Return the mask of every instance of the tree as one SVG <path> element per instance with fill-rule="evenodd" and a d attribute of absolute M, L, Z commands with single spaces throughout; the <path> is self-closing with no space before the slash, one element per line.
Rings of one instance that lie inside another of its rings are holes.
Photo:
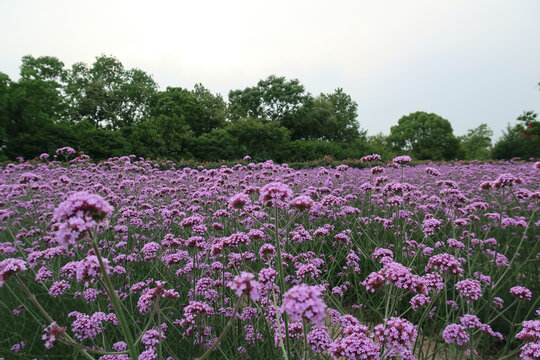
<path fill-rule="evenodd" d="M 358 113 L 357 115 L 358 104 L 352 100 L 351 96 L 345 93 L 342 88 L 337 88 L 332 94 L 321 94 L 321 96 L 332 104 L 332 108 L 337 124 L 335 140 L 340 141 L 349 141 L 361 137 L 365 137 L 366 131 L 360 132 L 359 125 L 357 119 Z"/>
<path fill-rule="evenodd" d="M 256 160 L 265 160 L 272 159 L 278 161 L 282 161 L 287 158 L 286 146 L 290 138 L 290 133 L 287 129 L 283 127 L 277 122 L 264 122 L 258 119 L 247 118 L 240 120 L 234 122 L 226 128 L 227 132 L 237 141 L 243 154 L 249 155 Z"/>
<path fill-rule="evenodd" d="M 103 127 L 115 130 L 138 123 L 147 117 L 150 101 L 157 90 L 157 85 L 150 75 L 139 69 L 132 69 L 126 70 L 118 59 L 104 55 L 97 57 L 91 67 L 83 63 L 75 63 L 67 75 L 66 95 L 71 105 L 71 117 L 74 122 L 86 120 L 93 124 L 96 128 Z"/>
<path fill-rule="evenodd" d="M 67 106 L 63 95 L 65 72 L 63 68 L 64 64 L 55 57 L 41 57 L 23 56 L 21 65 L 19 82 L 11 82 L 7 76 L 1 76 L 0 95 L 2 126 L 5 138 L 2 144 L 2 152 L 11 159 L 20 156 L 31 158 L 40 154 L 59 142 L 64 141 L 61 146 L 72 145 L 75 141 L 74 133 L 64 122 Z"/>
<path fill-rule="evenodd" d="M 415 158 L 420 159 L 446 160 L 455 158 L 459 151 L 459 140 L 454 136 L 452 127 L 449 121 L 436 114 L 423 112 L 416 112 L 400 118 L 397 125 L 391 127 L 391 133 L 388 139 L 394 150 L 405 151 L 410 152 Z"/>
<path fill-rule="evenodd" d="M 271 75 L 266 79 L 260 80 L 255 87 L 248 87 L 243 90 L 233 90 L 229 92 L 229 119 L 236 120 L 249 117 L 259 119 L 265 121 L 278 121 L 298 110 L 308 97 L 303 85 L 296 79 L 288 80 L 284 77 L 278 77 Z"/>
<path fill-rule="evenodd" d="M 192 152 L 196 159 L 203 161 L 214 161 L 234 159 L 238 159 L 245 155 L 245 153 L 240 153 L 241 149 L 239 148 L 237 140 L 225 129 L 215 129 L 208 133 L 205 133 L 198 137 L 194 142 Z"/>
<path fill-rule="evenodd" d="M 300 108 L 295 113 L 285 117 L 281 121 L 282 125 L 290 130 L 292 139 L 308 140 L 343 141 L 353 141 L 361 136 L 357 119 L 357 105 L 348 94 L 344 93 L 342 89 L 338 88 L 331 94 L 322 94 L 316 98 L 308 97 Z"/>
<path fill-rule="evenodd" d="M 509 123 L 506 130 L 494 146 L 492 152 L 492 157 L 496 159 L 510 159 L 515 157 L 519 157 L 523 159 L 536 158 L 540 158 L 540 136 L 534 136 L 529 137 L 523 132 L 523 128 L 519 124 L 512 126 Z"/>
<path fill-rule="evenodd" d="M 192 130 L 196 136 L 209 132 L 215 129 L 223 128 L 226 124 L 226 104 L 220 95 L 213 95 L 210 91 L 200 84 L 196 84 L 193 92 L 179 87 L 168 87 L 165 91 L 159 92 L 154 96 L 150 110 L 151 116 L 167 116 L 177 121 L 182 122 Z"/>
<path fill-rule="evenodd" d="M 470 129 L 466 135 L 459 137 L 461 143 L 461 147 L 464 152 L 464 158 L 469 159 L 484 160 L 490 158 L 491 146 L 491 136 L 493 136 L 493 131 L 489 128 L 487 124 L 483 123 L 474 129 Z"/>

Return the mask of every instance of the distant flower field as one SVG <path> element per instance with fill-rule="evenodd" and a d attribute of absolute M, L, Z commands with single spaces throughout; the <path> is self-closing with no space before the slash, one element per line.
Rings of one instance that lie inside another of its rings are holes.
<path fill-rule="evenodd" d="M 211 169 L 163 167 L 131 155 L 97 163 L 79 157 L 74 159 L 70 148 L 61 148 L 55 162 L 43 155 L 38 163 L 6 164 L 0 172 L 0 359 L 360 359 L 540 359 L 540 187 L 540 163 L 506 162 L 483 164 L 433 164 L 409 166 L 411 159 L 403 155 L 386 164 L 375 154 L 363 157 L 363 170 L 342 165 L 297 170 L 269 162 Z"/>

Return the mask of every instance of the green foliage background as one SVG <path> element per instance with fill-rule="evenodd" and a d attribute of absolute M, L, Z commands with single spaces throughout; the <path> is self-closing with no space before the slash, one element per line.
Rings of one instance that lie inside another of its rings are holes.
<path fill-rule="evenodd" d="M 528 110 L 518 117 L 518 124 L 509 126 L 501 139 L 492 147 L 491 138 L 493 133 L 485 123 L 461 137 L 455 136 L 450 122 L 438 115 L 419 111 L 402 117 L 387 136 L 380 134 L 370 137 L 361 129 L 357 116 L 358 104 L 339 87 L 332 93 L 315 96 L 307 92 L 299 80 L 272 75 L 259 81 L 255 86 L 229 91 L 227 102 L 220 94 L 213 94 L 201 84 L 196 84 L 192 90 L 171 86 L 162 91 L 149 74 L 139 69 L 126 69 L 117 58 L 101 55 L 92 64 L 76 63 L 69 69 L 56 57 L 23 56 L 18 82 L 0 72 L 0 161 L 20 157 L 31 159 L 45 152 L 51 154 L 59 147 L 70 146 L 96 160 L 129 154 L 145 157 L 205 161 L 233 160 L 249 155 L 255 160 L 268 160 L 293 162 L 310 161 L 328 156 L 334 159 L 356 159 L 369 153 L 378 153 L 387 159 L 400 154 L 408 154 L 417 160 L 486 159 L 491 158 L 540 157 L 540 127 L 534 112 Z"/>

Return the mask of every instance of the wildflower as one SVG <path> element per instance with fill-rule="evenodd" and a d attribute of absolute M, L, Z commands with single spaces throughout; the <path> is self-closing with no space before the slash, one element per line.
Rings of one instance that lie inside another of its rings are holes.
<path fill-rule="evenodd" d="M 263 244 L 259 250 L 259 256 L 265 263 L 269 263 L 270 261 L 274 256 L 276 252 L 275 248 L 272 244 L 266 243 L 267 244 Z"/>
<path fill-rule="evenodd" d="M 439 269 L 442 272 L 448 272 L 453 274 L 460 275 L 463 273 L 463 269 L 461 268 L 461 264 L 456 260 L 454 256 L 446 253 L 434 255 L 429 259 L 427 266 L 425 268 L 426 273 L 435 269 Z"/>
<path fill-rule="evenodd" d="M 46 341 L 45 342 L 45 348 L 50 349 L 52 348 L 55 342 L 66 330 L 66 328 L 64 328 L 57 326 L 56 322 L 52 322 L 44 331 L 46 333 L 42 335 L 42 340 Z"/>
<path fill-rule="evenodd" d="M 258 282 L 254 280 L 254 275 L 250 273 L 246 272 L 241 272 L 241 274 L 235 277 L 233 281 L 229 282 L 228 285 L 231 289 L 235 291 L 237 296 L 240 297 L 243 295 L 245 295 L 254 300 L 259 300 L 259 286 Z"/>
<path fill-rule="evenodd" d="M 522 325 L 522 329 L 516 336 L 517 339 L 523 340 L 536 341 L 540 341 L 540 320 L 526 320 L 528 321 L 523 321 Z"/>
<path fill-rule="evenodd" d="M 263 186 L 260 190 L 260 199 L 264 205 L 268 206 L 281 205 L 286 201 L 292 196 L 292 192 L 290 188 L 285 184 L 278 182 L 274 182 Z"/>
<path fill-rule="evenodd" d="M 52 272 L 46 267 L 41 267 L 37 272 L 35 276 L 35 281 L 39 283 L 43 283 L 52 276 Z"/>
<path fill-rule="evenodd" d="M 244 193 L 240 193 L 235 195 L 229 199 L 229 208 L 232 209 L 238 209 L 238 210 L 242 209 L 246 206 L 250 206 L 251 202 L 250 197 L 246 194 Z"/>
<path fill-rule="evenodd" d="M 60 154 L 67 155 L 74 154 L 75 152 L 75 150 L 73 148 L 69 147 L 61 147 L 63 148 L 59 148 L 56 150 L 56 154 Z"/>
<path fill-rule="evenodd" d="M 468 303 L 470 299 L 474 301 L 479 299 L 482 295 L 481 285 L 480 281 L 471 279 L 466 279 L 456 283 L 456 289 L 460 292 L 460 296 L 467 298 Z"/>
<path fill-rule="evenodd" d="M 57 281 L 52 284 L 49 290 L 49 295 L 56 298 L 58 296 L 64 293 L 66 290 L 70 289 L 70 287 L 69 283 L 65 280 L 59 280 L 61 281 Z"/>
<path fill-rule="evenodd" d="M 493 189 L 494 188 L 499 188 L 512 187 L 523 182 L 522 178 L 518 178 L 513 175 L 509 173 L 507 173 L 500 175 L 492 184 Z"/>
<path fill-rule="evenodd" d="M 405 319 L 397 317 L 392 317 L 389 319 L 385 319 L 383 324 L 375 325 L 375 338 L 379 340 L 381 344 L 391 349 L 390 354 L 398 354 L 404 357 L 412 354 L 412 347 L 416 339 L 418 333 L 415 325 Z"/>
<path fill-rule="evenodd" d="M 301 195 L 295 198 L 290 202 L 290 206 L 295 208 L 300 211 L 309 211 L 312 207 L 314 204 L 314 202 L 310 197 Z"/>
<path fill-rule="evenodd" d="M 347 359 L 365 359 L 372 360 L 379 359 L 380 345 L 375 343 L 372 339 L 368 338 L 366 334 L 362 332 L 355 332 L 343 338 L 338 338 L 331 343 L 328 351 L 334 360 Z"/>
<path fill-rule="evenodd" d="M 436 169 L 431 167 L 427 167 L 425 170 L 427 174 L 434 176 L 441 176 L 441 175 L 440 171 Z"/>
<path fill-rule="evenodd" d="M 85 237 L 90 230 L 106 226 L 107 224 L 106 218 L 111 215 L 113 208 L 101 196 L 94 194 L 90 194 L 84 191 L 75 193 L 68 197 L 66 201 L 62 202 L 54 211 L 53 220 L 57 224 L 58 228 L 56 235 L 57 241 L 63 246 L 73 245 L 79 240 Z"/>
<path fill-rule="evenodd" d="M 529 301 L 532 299 L 532 292 L 528 289 L 522 286 L 515 286 L 510 289 L 510 293 L 520 299 L 523 299 Z"/>
<path fill-rule="evenodd" d="M 382 159 L 380 155 L 378 154 L 370 154 L 372 155 L 368 155 L 361 158 L 360 161 L 363 162 L 381 161 Z"/>
<path fill-rule="evenodd" d="M 394 163 L 403 165 L 404 164 L 408 163 L 412 161 L 411 157 L 406 155 L 402 155 L 402 156 L 395 157 L 392 161 Z"/>
<path fill-rule="evenodd" d="M 443 331 L 442 336 L 446 343 L 455 343 L 460 346 L 465 344 L 469 342 L 470 338 L 468 334 L 463 326 L 458 324 L 449 324 Z"/>
<path fill-rule="evenodd" d="M 98 277 L 101 273 L 100 265 L 97 256 L 93 255 L 89 255 L 84 260 L 77 262 L 76 273 L 76 278 L 78 282 L 89 281 L 87 280 L 92 280 Z M 108 264 L 109 262 L 106 258 L 101 258 L 109 274 L 111 268 Z"/>
<path fill-rule="evenodd" d="M 283 295 L 283 300 L 282 311 L 286 312 L 290 317 L 292 321 L 302 321 L 303 319 L 307 320 L 316 325 L 324 325 L 325 311 L 326 305 L 320 297 L 321 293 L 321 289 L 316 286 L 311 286 L 304 284 L 294 286 Z"/>
<path fill-rule="evenodd" d="M 20 259 L 13 258 L 9 258 L 0 262 L 0 288 L 4 285 L 7 280 L 9 276 L 17 272 L 24 271 L 27 269 L 25 261 Z"/>
<path fill-rule="evenodd" d="M 430 303 L 430 299 L 429 297 L 422 294 L 418 294 L 411 298 L 410 303 L 413 310 L 415 311 L 421 306 L 427 305 Z"/>

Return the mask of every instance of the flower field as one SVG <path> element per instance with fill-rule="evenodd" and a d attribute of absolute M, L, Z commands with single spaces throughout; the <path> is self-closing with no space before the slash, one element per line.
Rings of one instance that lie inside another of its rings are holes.
<path fill-rule="evenodd" d="M 69 160 L 71 150 L 64 147 L 65 161 L 48 161 L 45 155 L 39 163 L 8 164 L 0 172 L 0 358 L 9 359 L 460 359 L 540 359 L 540 219 L 540 163 L 506 162 L 483 164 L 435 164 L 411 166 L 406 155 L 384 163 L 377 154 L 363 157 L 364 169 L 341 166 L 297 170 L 269 162 L 212 169 L 163 167 L 134 156 L 115 158 L 97 164 L 81 157 Z"/>

